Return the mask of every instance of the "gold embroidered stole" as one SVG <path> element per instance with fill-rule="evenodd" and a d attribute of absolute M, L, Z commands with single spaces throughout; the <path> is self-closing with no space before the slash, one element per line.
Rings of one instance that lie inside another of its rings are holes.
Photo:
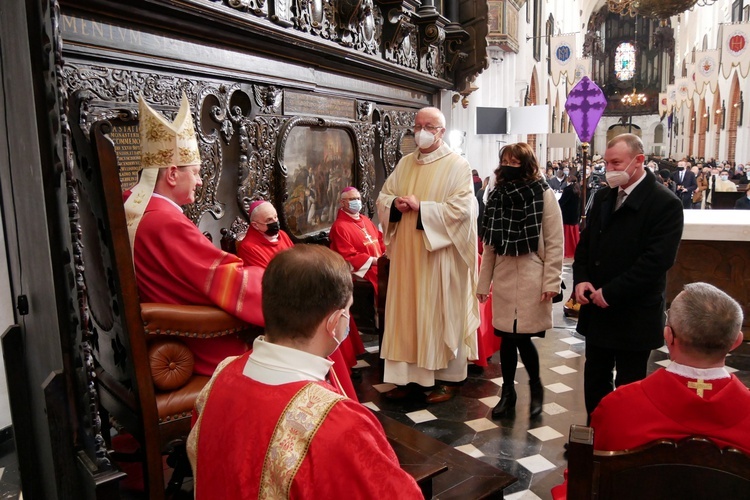
<path fill-rule="evenodd" d="M 268 446 L 261 475 L 258 498 L 265 499 L 288 499 L 293 480 L 306 455 L 312 440 L 328 414 L 336 403 L 345 398 L 315 383 L 308 383 L 296 394 L 286 406 L 277 423 Z"/>

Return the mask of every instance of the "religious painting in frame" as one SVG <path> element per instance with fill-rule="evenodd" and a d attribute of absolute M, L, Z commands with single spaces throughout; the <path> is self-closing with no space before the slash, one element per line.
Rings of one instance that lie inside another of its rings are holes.
<path fill-rule="evenodd" d="M 338 198 L 342 189 L 350 185 L 359 186 L 357 175 L 361 157 L 355 131 L 350 122 L 303 117 L 290 119 L 282 128 L 277 146 L 278 179 L 282 183 L 279 190 L 283 195 L 279 217 L 281 225 L 296 241 L 311 239 L 329 230 L 338 213 Z"/>

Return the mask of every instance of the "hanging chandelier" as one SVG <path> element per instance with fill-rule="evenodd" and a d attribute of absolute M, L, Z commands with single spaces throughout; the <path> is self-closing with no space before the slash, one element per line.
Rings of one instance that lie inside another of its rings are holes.
<path fill-rule="evenodd" d="M 644 93 L 638 93 L 634 87 L 632 93 L 624 95 L 621 99 L 621 103 L 625 106 L 630 107 L 642 106 L 646 103 L 648 99 Z"/>
<path fill-rule="evenodd" d="M 610 12 L 621 15 L 628 15 L 632 17 L 637 15 L 662 19 L 665 19 L 690 9 L 696 5 L 700 7 L 713 5 L 719 0 L 607 0 L 607 7 Z"/>

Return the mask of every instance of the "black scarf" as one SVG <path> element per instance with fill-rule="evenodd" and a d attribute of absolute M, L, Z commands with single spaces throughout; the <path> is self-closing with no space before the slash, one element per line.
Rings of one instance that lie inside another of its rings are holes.
<path fill-rule="evenodd" d="M 500 255 L 515 256 L 522 255 L 537 251 L 542 222 L 544 203 L 544 191 L 550 188 L 544 179 L 538 179 L 533 181 L 511 182 L 504 182 L 495 188 L 489 196 L 485 209 L 483 220 L 483 242 L 493 246 L 496 254 Z"/>

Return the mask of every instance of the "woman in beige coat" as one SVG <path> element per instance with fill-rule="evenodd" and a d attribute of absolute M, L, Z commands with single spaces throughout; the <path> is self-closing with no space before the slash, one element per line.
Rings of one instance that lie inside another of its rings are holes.
<path fill-rule="evenodd" d="M 553 192 L 540 174 L 536 157 L 528 144 L 519 143 L 506 146 L 500 151 L 500 166 L 496 171 L 496 186 L 488 199 L 483 220 L 483 233 L 484 248 L 477 293 L 480 302 L 486 302 L 493 283 L 493 323 L 495 334 L 501 337 L 500 357 L 503 382 L 500 401 L 491 412 L 494 419 L 514 415 L 517 396 L 514 387 L 515 372 L 519 353 L 529 375 L 530 385 L 530 417 L 536 417 L 542 412 L 543 390 L 539 375 L 539 356 L 531 340 L 533 336 L 544 337 L 546 330 L 552 327 L 552 298 L 560 292 L 563 255 L 563 229 L 560 208 Z"/>

